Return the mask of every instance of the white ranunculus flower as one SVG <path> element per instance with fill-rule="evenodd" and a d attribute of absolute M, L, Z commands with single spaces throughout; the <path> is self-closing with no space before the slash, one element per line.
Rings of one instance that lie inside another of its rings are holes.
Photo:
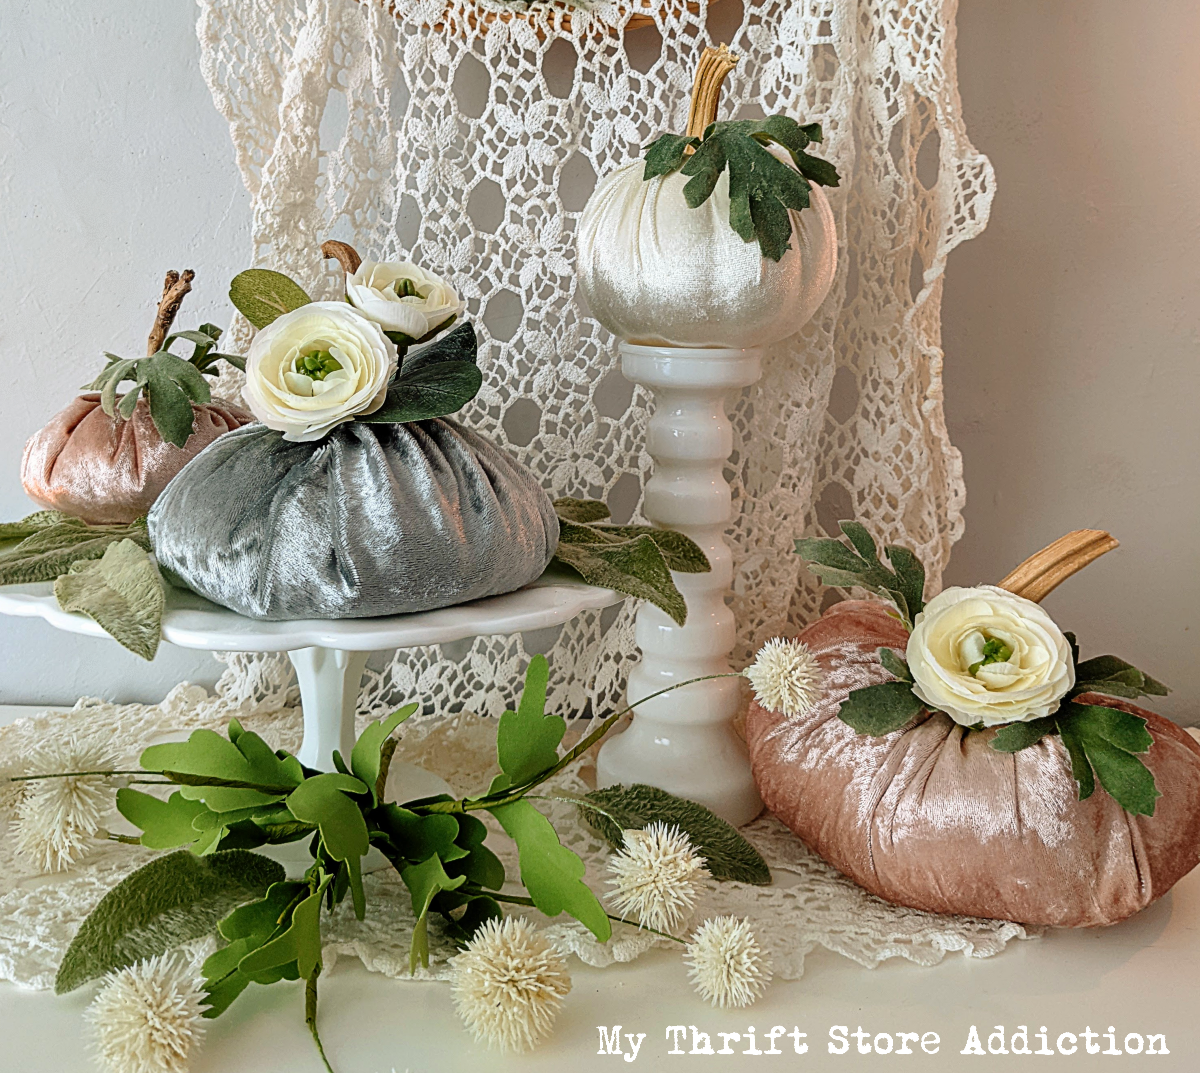
<path fill-rule="evenodd" d="M 279 317 L 256 334 L 247 355 L 244 397 L 252 413 L 269 428 L 283 432 L 285 441 L 306 442 L 320 439 L 336 425 L 381 408 L 391 378 L 397 367 L 397 349 L 376 325 L 343 302 L 314 302 Z"/>
<path fill-rule="evenodd" d="M 960 724 L 988 726 L 1040 718 L 1056 711 L 1062 698 L 1074 684 L 1073 652 L 1061 630 L 1038 604 L 991 585 L 971 588 L 950 587 L 929 602 L 917 617 L 906 650 L 906 660 L 915 681 L 914 693 L 931 708 L 944 711 Z"/>
<path fill-rule="evenodd" d="M 363 261 L 356 272 L 346 276 L 346 292 L 348 301 L 365 316 L 388 332 L 400 332 L 417 341 L 464 311 L 465 304 L 453 288 L 440 277 L 409 262 L 385 262 Z"/>

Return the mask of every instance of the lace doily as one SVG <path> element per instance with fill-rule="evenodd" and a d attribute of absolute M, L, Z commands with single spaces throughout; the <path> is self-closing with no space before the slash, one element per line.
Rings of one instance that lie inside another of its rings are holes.
<path fill-rule="evenodd" d="M 1023 926 L 1001 921 L 941 916 L 894 906 L 871 896 L 813 855 L 777 821 L 767 815 L 743 830 L 769 861 L 776 883 L 771 889 L 711 880 L 697 907 L 697 921 L 719 913 L 749 916 L 780 977 L 794 979 L 803 975 L 805 955 L 819 945 L 870 967 L 899 956 L 921 965 L 937 964 L 948 950 L 984 957 L 1029 934 Z M 14 821 L 22 785 L 8 783 L 0 803 L 0 977 L 30 988 L 51 989 L 59 963 L 83 919 L 113 884 L 160 852 L 99 840 L 89 855 L 67 872 L 44 874 L 32 868 L 14 851 Z M 277 748 L 298 749 L 301 732 L 300 711 L 238 698 L 183 683 L 158 706 L 118 705 L 84 699 L 68 713 L 46 713 L 0 728 L 0 756 L 7 759 L 3 775 L 26 774 L 29 754 L 46 739 L 70 733 L 101 737 L 129 767 L 147 744 L 184 736 L 200 726 L 222 731 L 233 716 Z M 368 969 L 393 977 L 407 977 L 409 940 L 413 924 L 410 896 L 396 872 L 389 868 L 364 876 L 368 910 L 365 922 L 356 921 L 348 901 L 323 921 L 326 966 L 343 954 L 358 957 Z M 396 756 L 439 773 L 460 794 L 486 786 L 495 769 L 495 722 L 465 713 L 448 720 L 417 716 L 407 723 Z M 521 909 L 547 927 L 556 942 L 588 964 L 601 967 L 634 959 L 654 945 L 678 947 L 628 926 L 617 925 L 612 941 L 600 945 L 584 927 L 562 916 L 551 921 Z M 592 890 L 604 891 L 609 846 L 579 821 L 570 803 L 543 802 L 564 842 L 583 858 Z M 417 976 L 443 978 L 452 947 L 435 922 L 430 929 L 431 965 Z M 519 876 L 514 845 L 491 823 L 496 836 L 488 842 L 501 858 L 510 877 Z M 548 792 L 582 793 L 588 788 L 578 767 L 566 770 Z"/>
<path fill-rule="evenodd" d="M 410 257 L 455 281 L 480 334 L 485 386 L 461 417 L 512 450 L 554 494 L 608 499 L 618 517 L 640 516 L 641 490 L 652 465 L 644 447 L 649 395 L 622 379 L 614 339 L 581 309 L 575 293 L 573 229 L 597 178 L 636 157 L 654 134 L 685 126 L 692 71 L 704 46 L 724 39 L 743 58 L 725 94 L 722 117 L 783 112 L 825 128 L 823 151 L 844 178 L 831 194 L 841 245 L 838 277 L 827 301 L 804 332 L 769 350 L 762 382 L 730 401 L 736 443 L 726 475 L 734 488 L 734 596 L 742 664 L 766 638 L 798 629 L 819 611 L 820 591 L 792 551 L 793 537 L 836 530 L 837 520 L 856 516 L 884 541 L 904 541 L 923 558 L 935 593 L 952 544 L 961 533 L 964 492 L 960 457 L 949 441 L 943 416 L 940 302 L 946 255 L 985 226 L 994 189 L 992 166 L 967 140 L 957 90 L 953 0 L 791 0 L 598 2 L 569 10 L 535 5 L 518 17 L 480 19 L 479 8 L 511 12 L 489 0 L 198 0 L 202 68 L 219 112 L 228 120 L 237 162 L 253 200 L 253 263 L 289 272 L 317 297 L 337 296 L 335 269 L 316 260 L 320 241 L 340 237 L 374 257 Z M 407 694 L 430 698 L 438 710 L 499 714 L 528 657 L 521 638 L 493 638 L 402 653 L 370 677 L 365 702 L 375 712 Z M 589 613 L 561 629 L 551 647 L 551 704 L 558 712 L 611 712 L 635 655 L 632 601 L 616 614 Z M 287 665 L 250 659 L 239 664 L 244 693 L 287 688 Z M 624 30 L 634 6 L 655 24 Z"/>

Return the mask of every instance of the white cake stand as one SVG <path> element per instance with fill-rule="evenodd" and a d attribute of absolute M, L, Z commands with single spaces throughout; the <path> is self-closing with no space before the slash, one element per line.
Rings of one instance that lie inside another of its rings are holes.
<path fill-rule="evenodd" d="M 612 590 L 594 587 L 549 571 L 537 581 L 513 593 L 426 612 L 379 618 L 269 622 L 249 619 L 186 591 L 169 587 L 161 634 L 166 642 L 185 648 L 213 651 L 271 652 L 286 651 L 297 671 L 305 726 L 298 760 L 310 768 L 331 772 L 335 748 L 348 760 L 355 737 L 354 719 L 363 670 L 370 652 L 450 642 L 479 636 L 506 635 L 564 624 L 585 610 L 605 608 L 620 602 L 625 595 Z M 77 634 L 108 637 L 97 623 L 83 614 L 63 612 L 55 599 L 51 582 L 0 587 L 0 614 L 42 618 L 55 627 Z M 410 766 L 396 766 L 393 774 L 404 786 L 399 801 L 447 791 L 443 780 Z"/>

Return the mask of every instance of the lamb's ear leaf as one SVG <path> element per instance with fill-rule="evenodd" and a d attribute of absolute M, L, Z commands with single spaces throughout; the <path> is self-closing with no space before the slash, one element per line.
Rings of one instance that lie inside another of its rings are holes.
<path fill-rule="evenodd" d="M 231 280 L 229 294 L 230 300 L 255 328 L 264 328 L 282 315 L 309 304 L 312 300 L 302 288 L 289 277 L 276 271 L 265 269 L 249 269 L 240 273 Z"/>
<path fill-rule="evenodd" d="M 151 548 L 145 517 L 126 525 L 104 525 L 92 526 L 79 519 L 66 516 L 50 517 L 58 512 L 39 512 L 18 523 L 11 524 L 7 532 L 0 531 L 0 541 L 10 542 L 20 536 L 19 544 L 9 544 L 0 553 L 0 585 L 27 583 L 52 580 L 69 571 L 74 563 L 101 558 L 110 546 L 125 539 L 131 540 L 146 552 Z"/>
<path fill-rule="evenodd" d="M 579 499 L 566 497 L 554 500 L 554 507 L 559 518 L 580 524 L 587 524 L 597 522 L 611 517 L 610 511 L 606 504 L 601 501 Z"/>
<path fill-rule="evenodd" d="M 55 980 L 55 992 L 62 994 L 110 971 L 153 956 L 208 933 L 233 908 L 262 896 L 271 884 L 284 880 L 285 868 L 273 860 L 243 850 L 220 851 L 203 858 L 182 850 L 154 859 L 131 874 L 109 891 L 86 918 L 66 953 Z"/>
<path fill-rule="evenodd" d="M 589 584 L 612 589 L 650 601 L 681 625 L 685 624 L 687 613 L 686 602 L 676 586 L 662 552 L 652 537 L 644 535 L 632 540 L 613 545 L 575 544 L 560 540 L 553 561 L 575 571 Z"/>
<path fill-rule="evenodd" d="M 860 734 L 880 736 L 896 731 L 912 720 L 925 705 L 913 692 L 911 683 L 903 681 L 892 681 L 858 689 L 851 692 L 839 709 L 839 718 Z"/>

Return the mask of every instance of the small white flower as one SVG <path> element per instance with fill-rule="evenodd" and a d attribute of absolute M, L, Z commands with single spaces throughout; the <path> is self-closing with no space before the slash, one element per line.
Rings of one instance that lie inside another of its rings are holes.
<path fill-rule="evenodd" d="M 141 961 L 106 976 L 102 987 L 84 1015 L 93 1028 L 100 1060 L 105 1070 L 117 1072 L 182 1072 L 188 1070 L 188 1058 L 203 1037 L 202 1002 L 202 983 L 194 963 L 176 954 L 167 954 Z"/>
<path fill-rule="evenodd" d="M 71 866 L 89 851 L 106 815 L 113 809 L 115 790 L 110 778 L 102 775 L 85 775 L 27 781 L 20 784 L 25 790 L 17 809 L 14 845 L 18 855 L 34 867 L 44 872 L 60 871 Z M 44 744 L 29 759 L 25 770 L 30 774 L 44 773 L 109 771 L 117 767 L 117 757 L 108 746 L 98 740 L 70 735 Z"/>
<path fill-rule="evenodd" d="M 348 302 L 365 317 L 380 326 L 384 331 L 402 333 L 415 341 L 420 339 L 463 312 L 465 304 L 454 289 L 440 277 L 410 262 L 384 262 L 364 261 L 355 273 L 346 277 L 346 291 Z"/>
<path fill-rule="evenodd" d="M 763 993 L 771 977 L 770 960 L 761 949 L 747 921 L 733 916 L 721 916 L 707 921 L 696 931 L 691 942 L 687 946 L 684 960 L 689 966 L 689 975 L 701 997 L 720 1007 L 746 1007 L 755 1002 Z"/>
<path fill-rule="evenodd" d="M 804 644 L 794 639 L 775 638 L 767 642 L 759 651 L 755 660 L 743 673 L 750 682 L 758 703 L 768 710 L 781 712 L 789 717 L 799 717 L 808 712 L 821 696 L 823 674 L 816 658 Z"/>
<path fill-rule="evenodd" d="M 695 903 L 698 883 L 710 874 L 686 835 L 676 826 L 656 821 L 643 830 L 624 831 L 624 849 L 609 860 L 608 869 L 614 876 L 608 883 L 616 889 L 609 894 L 609 899 L 620 914 L 633 914 L 642 925 L 661 931 L 673 931 L 685 923 Z"/>
<path fill-rule="evenodd" d="M 257 333 L 247 353 L 244 398 L 249 408 L 266 427 L 283 432 L 285 441 L 306 442 L 320 439 L 337 425 L 382 407 L 389 382 L 397 366 L 397 350 L 377 325 L 343 302 L 314 302 L 282 315 Z"/>
<path fill-rule="evenodd" d="M 550 1033 L 556 1016 L 572 984 L 565 960 L 554 945 L 521 917 L 486 922 L 476 932 L 464 951 L 450 960 L 453 1001 L 461 1018 L 477 1040 L 502 1050 L 529 1051 Z"/>

